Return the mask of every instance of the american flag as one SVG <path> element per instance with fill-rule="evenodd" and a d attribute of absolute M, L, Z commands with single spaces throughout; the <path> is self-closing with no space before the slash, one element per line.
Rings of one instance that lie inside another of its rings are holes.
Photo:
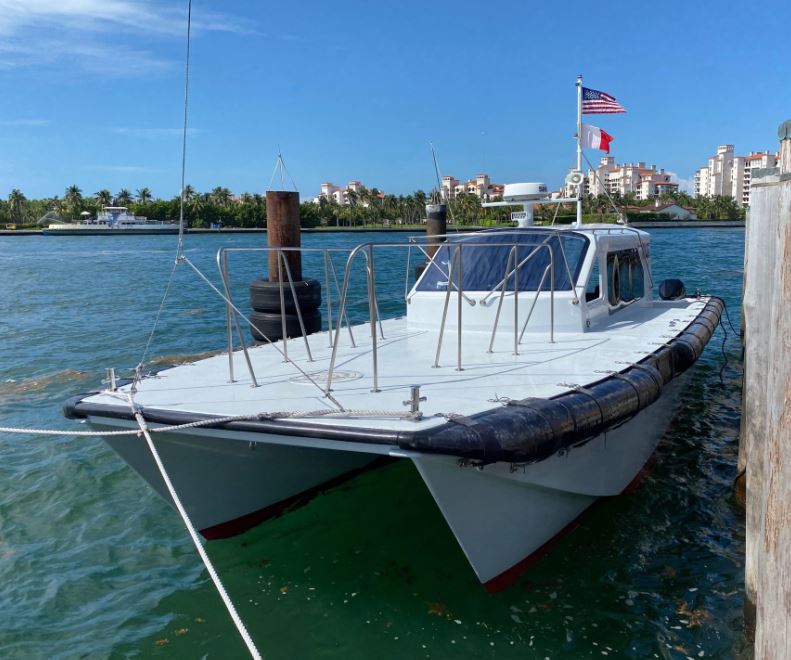
<path fill-rule="evenodd" d="M 625 109 L 618 103 L 614 97 L 604 92 L 583 87 L 582 90 L 582 114 L 601 114 L 624 113 Z"/>

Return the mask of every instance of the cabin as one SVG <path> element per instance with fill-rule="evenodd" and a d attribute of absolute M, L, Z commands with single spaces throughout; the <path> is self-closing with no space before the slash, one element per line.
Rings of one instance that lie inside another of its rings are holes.
<path fill-rule="evenodd" d="M 439 327 L 455 329 L 459 317 L 458 302 L 462 305 L 464 332 L 503 330 L 511 327 L 519 337 L 536 332 L 584 332 L 610 323 L 614 315 L 630 307 L 651 305 L 651 289 L 649 235 L 636 229 L 617 225 L 587 225 L 583 228 L 555 229 L 532 227 L 497 230 L 450 238 L 437 251 L 407 297 L 407 319 L 409 328 L 430 330 Z"/>

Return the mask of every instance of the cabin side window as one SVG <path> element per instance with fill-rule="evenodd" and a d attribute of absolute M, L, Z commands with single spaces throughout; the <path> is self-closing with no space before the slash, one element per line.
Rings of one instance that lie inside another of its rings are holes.
<path fill-rule="evenodd" d="M 585 293 L 585 298 L 586 302 L 590 302 L 599 299 L 601 295 L 600 267 L 599 266 L 600 259 L 596 255 L 587 283 Z"/>
<path fill-rule="evenodd" d="M 608 302 L 611 307 L 617 307 L 643 297 L 644 293 L 644 274 L 643 265 L 637 248 L 608 253 L 607 258 L 607 266 Z"/>

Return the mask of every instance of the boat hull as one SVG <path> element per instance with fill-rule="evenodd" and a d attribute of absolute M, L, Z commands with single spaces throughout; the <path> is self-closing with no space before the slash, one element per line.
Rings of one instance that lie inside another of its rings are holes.
<path fill-rule="evenodd" d="M 498 461 L 484 466 L 452 456 L 391 449 L 388 453 L 369 445 L 213 429 L 193 430 L 187 433 L 154 433 L 157 449 L 192 522 L 206 538 L 221 538 L 235 535 L 366 469 L 380 464 L 384 454 L 413 461 L 480 581 L 492 592 L 505 587 L 547 550 L 553 539 L 567 531 L 598 498 L 619 495 L 632 484 L 652 456 L 678 405 L 684 376 L 666 385 L 661 398 L 628 421 L 546 459 L 529 464 Z M 107 443 L 167 501 L 173 504 L 144 439 L 107 435 Z M 91 424 L 100 430 L 116 426 L 92 417 Z"/>
<path fill-rule="evenodd" d="M 633 487 L 656 449 L 679 403 L 684 376 L 666 386 L 660 399 L 624 424 L 600 434 L 584 444 L 558 453 L 548 459 L 530 464 L 500 462 L 478 467 L 438 455 L 414 456 L 413 460 L 480 581 L 492 592 L 504 588 L 544 554 L 553 540 L 575 524 L 583 513 L 601 497 L 616 496 Z"/>
<path fill-rule="evenodd" d="M 306 499 L 323 489 L 330 488 L 377 462 L 378 457 L 371 454 L 230 439 L 220 441 L 209 434 L 193 435 L 158 433 L 154 435 L 155 444 L 173 484 L 194 526 L 207 539 L 225 538 L 240 533 Z M 139 437 L 107 436 L 106 441 L 160 496 L 173 506 L 171 498 L 144 439 Z"/>

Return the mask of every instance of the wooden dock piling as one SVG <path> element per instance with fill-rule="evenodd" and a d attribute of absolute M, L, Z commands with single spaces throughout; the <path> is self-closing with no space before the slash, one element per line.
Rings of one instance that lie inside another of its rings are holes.
<path fill-rule="evenodd" d="M 778 166 L 753 173 L 750 215 L 746 226 L 744 311 L 745 355 L 744 419 L 740 450 L 746 473 L 745 625 L 749 636 L 753 626 L 755 637 L 755 659 L 764 660 L 791 658 L 791 489 L 791 120 L 780 126 L 780 158 Z"/>
<path fill-rule="evenodd" d="M 427 204 L 425 208 L 427 218 L 426 233 L 428 240 L 428 246 L 426 250 L 429 258 L 432 258 L 441 243 L 446 240 L 447 228 L 447 205 L 442 202 L 437 204 Z"/>
<path fill-rule="evenodd" d="M 291 191 L 266 191 L 267 219 L 267 239 L 269 247 L 301 247 L 299 203 L 299 193 Z M 301 263 L 301 255 L 299 251 L 285 251 L 284 254 L 287 261 L 294 281 L 302 280 Z M 277 252 L 271 251 L 268 258 L 269 270 L 269 281 L 279 281 L 279 270 Z"/>

